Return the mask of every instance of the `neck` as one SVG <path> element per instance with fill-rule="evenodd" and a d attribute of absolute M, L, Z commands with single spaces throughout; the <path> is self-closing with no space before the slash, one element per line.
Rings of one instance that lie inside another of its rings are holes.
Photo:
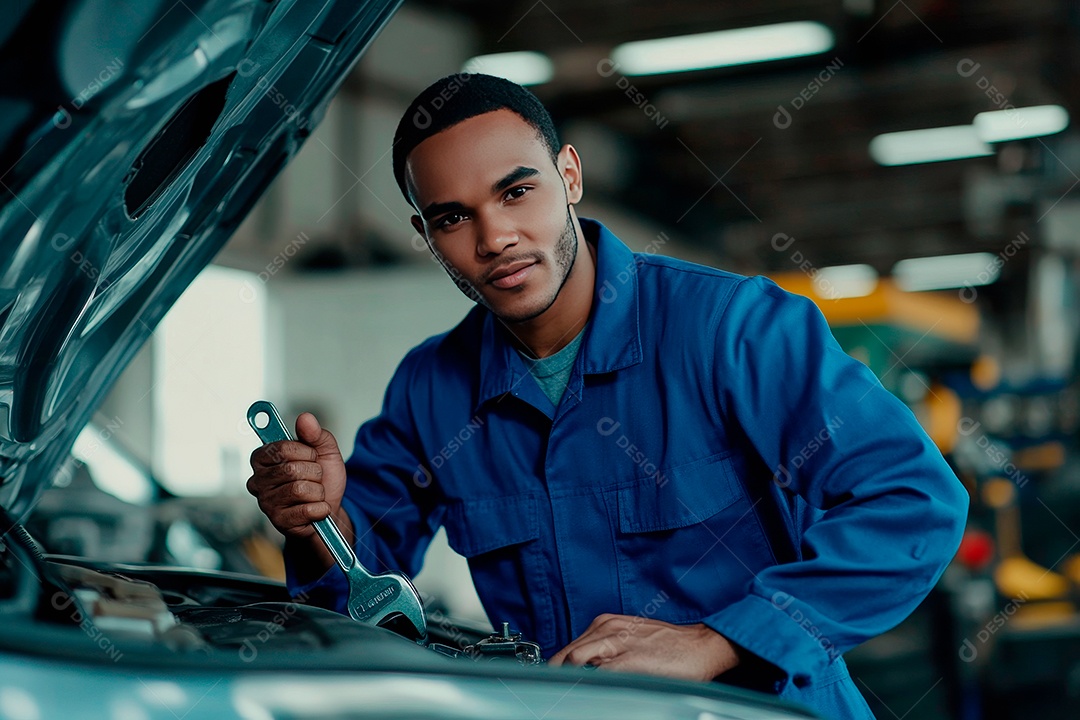
<path fill-rule="evenodd" d="M 571 342 L 583 328 L 588 320 L 593 302 L 596 272 L 596 248 L 584 239 L 580 226 L 575 220 L 574 224 L 578 239 L 578 250 L 572 269 L 556 300 L 544 313 L 528 321 L 508 325 L 517 347 L 535 358 L 543 358 L 554 354 Z"/>

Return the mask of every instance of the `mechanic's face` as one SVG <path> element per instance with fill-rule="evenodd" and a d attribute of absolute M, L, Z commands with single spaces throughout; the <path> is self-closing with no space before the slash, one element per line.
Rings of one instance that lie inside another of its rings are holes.
<path fill-rule="evenodd" d="M 411 218 L 415 229 L 426 237 L 430 247 L 462 292 L 507 322 L 523 322 L 535 318 L 552 306 L 570 275 L 578 252 L 578 227 L 569 207 L 581 198 L 580 165 L 575 149 L 566 144 L 559 153 L 557 167 L 535 129 L 514 112 L 504 109 L 472 117 L 423 141 L 409 153 L 405 169 L 407 182 L 420 215 Z"/>

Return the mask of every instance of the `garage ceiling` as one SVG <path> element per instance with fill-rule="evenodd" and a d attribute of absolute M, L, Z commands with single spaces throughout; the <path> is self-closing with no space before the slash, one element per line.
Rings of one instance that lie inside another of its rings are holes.
<path fill-rule="evenodd" d="M 608 200 L 673 229 L 729 267 L 746 271 L 790 269 L 790 260 L 770 246 L 776 232 L 793 236 L 816 265 L 862 262 L 887 272 L 899 258 L 997 249 L 1020 230 L 1032 227 L 1046 207 L 1070 188 L 1080 168 L 1068 134 L 1007 144 L 992 157 L 904 167 L 880 167 L 869 157 L 868 144 L 879 133 L 969 123 L 976 113 L 1011 106 L 1057 104 L 1077 108 L 1076 4 L 1051 0 L 890 0 L 719 2 L 686 0 L 664 3 L 575 0 L 461 0 L 437 6 L 460 14 L 478 28 L 481 52 L 541 51 L 556 62 L 556 79 L 535 89 L 569 138 L 574 128 L 602 129 L 620 156 L 619 169 L 593 186 Z M 833 29 L 837 47 L 822 56 L 733 68 L 627 79 L 596 69 L 616 44 L 626 41 L 800 20 L 816 20 Z M 657 111 L 651 118 L 626 91 L 630 82 Z M 789 125 L 773 119 L 781 105 L 791 114 Z M 590 147 L 580 146 L 588 178 Z"/>

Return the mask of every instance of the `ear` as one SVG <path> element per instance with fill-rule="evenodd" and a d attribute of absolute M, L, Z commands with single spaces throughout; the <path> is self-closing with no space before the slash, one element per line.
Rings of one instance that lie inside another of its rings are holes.
<path fill-rule="evenodd" d="M 417 233 L 426 239 L 426 234 L 423 221 L 420 216 L 415 214 L 410 217 L 410 222 Z"/>
<path fill-rule="evenodd" d="M 583 183 L 580 159 L 573 145 L 567 144 L 560 149 L 557 160 L 557 166 L 562 177 L 566 191 L 568 204 L 577 204 L 583 196 Z"/>

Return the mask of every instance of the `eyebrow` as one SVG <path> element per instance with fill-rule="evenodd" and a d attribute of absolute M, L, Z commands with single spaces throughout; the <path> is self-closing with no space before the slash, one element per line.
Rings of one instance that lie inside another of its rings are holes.
<path fill-rule="evenodd" d="M 499 193 L 512 185 L 522 180 L 537 176 L 541 173 L 537 169 L 524 166 L 518 166 L 498 181 L 492 185 L 492 194 Z"/>
<path fill-rule="evenodd" d="M 500 193 L 509 187 L 522 180 L 540 175 L 540 171 L 535 168 L 524 166 L 518 166 L 494 183 L 491 188 L 492 194 Z M 448 202 L 434 202 L 425 207 L 421 214 L 422 218 L 429 219 L 447 212 L 459 212 L 465 209 L 464 205 L 456 200 Z"/>

